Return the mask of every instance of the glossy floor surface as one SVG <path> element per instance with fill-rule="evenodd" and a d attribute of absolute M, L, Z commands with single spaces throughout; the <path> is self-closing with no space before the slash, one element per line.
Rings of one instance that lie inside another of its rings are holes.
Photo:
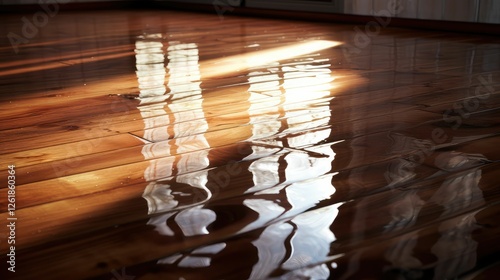
<path fill-rule="evenodd" d="M 500 271 L 500 219 L 500 38 L 475 35 L 240 17 L 225 13 L 223 19 L 216 15 L 166 11 L 112 11 L 57 13 L 34 31 L 24 26 L 23 15 L 2 15 L 1 34 L 12 34 L 18 54 L 5 37 L 0 50 L 0 152 L 2 176 L 0 220 L 7 225 L 15 220 L 15 273 L 8 271 L 9 264 L 2 260 L 1 273 L 11 279 L 364 279 L 489 279 Z M 8 211 L 8 165 L 15 165 L 15 211 Z M 11 251 L 6 240 L 13 234 L 2 225 L 1 260 Z"/>

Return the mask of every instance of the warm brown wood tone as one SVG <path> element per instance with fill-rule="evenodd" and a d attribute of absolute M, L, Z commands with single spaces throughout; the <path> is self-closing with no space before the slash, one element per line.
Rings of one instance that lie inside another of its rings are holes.
<path fill-rule="evenodd" d="M 110 11 L 60 12 L 19 45 L 17 55 L 7 39 L 0 48 L 0 174 L 2 279 L 65 279 L 429 279 L 489 279 L 499 271 L 500 155 L 500 39 L 492 37 L 386 28 L 362 41 L 361 26 L 237 17 L 228 12 L 222 21 L 217 15 L 170 11 Z M 23 36 L 23 14 L 2 15 L 1 33 Z M 15 216 L 15 273 L 9 272 L 5 259 L 10 250 L 6 226 Z M 15 212 L 10 215 L 8 204 L 8 165 L 16 165 Z"/>

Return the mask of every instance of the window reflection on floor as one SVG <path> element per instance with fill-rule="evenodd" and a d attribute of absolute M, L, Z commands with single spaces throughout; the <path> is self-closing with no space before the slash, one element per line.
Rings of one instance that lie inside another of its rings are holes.
<path fill-rule="evenodd" d="M 331 260 L 337 257 L 331 246 L 336 240 L 334 222 L 341 214 L 339 208 L 344 202 L 314 209 L 319 203 L 328 199 L 336 192 L 334 184 L 336 172 L 331 167 L 336 155 L 330 142 L 332 113 L 330 103 L 334 101 L 331 90 L 334 79 L 328 59 L 317 52 L 302 55 L 282 61 L 266 61 L 247 70 L 247 87 L 231 99 L 243 111 L 233 125 L 244 128 L 241 142 L 249 144 L 250 150 L 239 155 L 239 160 L 248 167 L 235 174 L 224 174 L 229 180 L 237 178 L 238 182 L 252 182 L 245 185 L 229 185 L 233 193 L 230 200 L 217 201 L 220 190 L 217 167 L 210 166 L 210 150 L 218 144 L 206 137 L 218 117 L 207 119 L 204 104 L 202 81 L 203 74 L 197 44 L 186 42 L 163 41 L 160 34 L 149 34 L 138 38 L 136 44 L 137 75 L 141 92 L 139 109 L 144 120 L 144 157 L 150 164 L 143 174 L 148 183 L 143 195 L 148 202 L 150 218 L 149 223 L 163 236 L 188 238 L 215 233 L 224 223 L 230 223 L 237 234 L 257 233 L 248 245 L 235 242 L 221 242 L 178 253 L 158 260 L 158 264 L 180 268 L 206 268 L 212 266 L 218 257 L 235 253 L 253 255 L 249 260 L 254 260 L 248 279 L 264 279 L 280 268 L 286 277 L 311 277 L 321 279 L 328 278 L 337 265 Z M 478 186 L 481 176 L 480 171 L 473 170 L 460 177 L 446 180 L 431 198 L 423 198 L 418 189 L 401 192 L 396 189 L 415 178 L 414 163 L 402 160 L 390 166 L 387 189 L 394 193 L 389 211 L 390 220 L 383 228 L 384 233 L 400 232 L 413 226 L 427 203 L 442 205 L 445 217 L 459 212 L 483 196 Z M 440 237 L 432 247 L 432 252 L 438 259 L 436 277 L 453 277 L 458 270 L 464 272 L 474 266 L 477 243 L 470 237 L 475 225 L 474 212 L 466 217 L 442 223 L 439 228 Z M 384 256 L 393 268 L 417 271 L 423 264 L 415 254 L 419 233 L 413 232 L 388 247 Z M 455 163 L 473 166 L 476 161 L 487 160 L 481 155 L 469 155 L 450 152 L 437 157 L 435 164 L 445 172 L 462 168 Z M 354 219 L 350 224 L 362 237 L 371 197 L 357 199 L 355 203 Z M 399 154 L 415 149 L 414 145 L 423 141 L 401 134 L 393 134 L 392 152 Z M 345 257 L 350 259 L 346 277 L 355 271 L 364 250 Z M 226 221 L 228 213 L 223 211 L 239 211 L 243 218 Z"/>
<path fill-rule="evenodd" d="M 208 126 L 203 113 L 197 45 L 193 44 L 184 44 L 177 42 L 169 42 L 166 48 L 161 40 L 161 34 L 144 35 L 136 43 L 136 54 L 141 103 L 139 109 L 144 119 L 145 127 L 144 138 L 150 142 L 143 147 L 143 154 L 146 160 L 150 160 L 150 166 L 145 170 L 144 177 L 149 183 L 144 192 L 144 197 L 148 200 L 149 214 L 163 212 L 181 207 L 175 197 L 180 196 L 189 196 L 192 194 L 173 189 L 170 183 L 159 182 L 156 180 L 173 176 L 174 172 L 181 173 L 190 171 L 186 169 L 202 170 L 208 166 L 207 149 L 210 147 L 203 134 L 194 134 L 201 133 L 207 130 Z M 191 208 L 175 217 L 182 224 L 192 225 L 181 228 L 186 236 L 207 233 L 205 226 L 212 221 L 215 214 L 206 209 Z M 204 190 L 207 194 L 211 193 L 205 187 L 207 179 L 207 171 L 202 171 L 190 176 L 180 176 L 176 178 L 175 182 Z M 169 235 L 173 234 L 169 228 L 161 225 L 157 226 L 160 232 Z M 193 144 L 200 152 L 193 154 L 184 154 L 186 150 L 193 150 Z M 167 73 L 169 77 L 167 84 L 170 93 L 166 93 L 165 81 Z M 178 162 L 170 155 L 183 154 Z M 198 220 L 193 225 L 188 221 L 195 216 Z M 167 125 L 173 123 L 173 131 L 168 131 Z M 165 60 L 169 61 L 166 67 L 169 73 L 165 71 Z M 163 54 L 165 47 L 167 52 L 167 59 Z M 158 220 L 152 219 L 150 223 L 155 224 Z M 174 138 L 174 141 L 161 141 Z M 140 79 L 144 75 L 149 79 Z M 210 217 L 203 223 L 205 217 Z"/>
<path fill-rule="evenodd" d="M 479 186 L 482 170 L 471 168 L 489 160 L 481 154 L 468 154 L 452 151 L 450 152 L 440 152 L 434 159 L 434 165 L 442 170 L 433 176 L 443 175 L 449 172 L 457 172 L 464 170 L 460 175 L 446 179 L 430 198 L 425 199 L 420 196 L 421 191 L 417 189 L 401 192 L 397 190 L 394 194 L 394 200 L 391 204 L 391 211 L 392 219 L 385 228 L 387 232 L 402 230 L 414 225 L 421 211 L 427 204 L 434 205 L 440 205 L 443 209 L 441 216 L 446 217 L 458 215 L 471 208 L 475 204 L 480 205 L 484 204 L 483 194 Z M 477 243 L 472 237 L 472 232 L 478 228 L 475 217 L 479 210 L 458 217 L 446 220 L 439 225 L 439 231 L 440 237 L 432 247 L 431 251 L 437 258 L 434 279 L 443 279 L 454 277 L 470 270 L 476 265 Z M 419 231 L 412 231 L 408 236 L 387 249 L 385 257 L 395 268 L 409 271 L 414 269 L 415 276 L 423 277 L 418 272 L 424 264 L 414 256 L 419 235 Z M 388 187 L 397 189 L 403 182 L 416 176 L 415 169 L 418 163 L 401 160 L 392 168 Z M 396 135 L 397 144 L 393 146 L 396 151 L 405 150 L 417 150 L 414 145 L 420 145 L 424 141 L 402 135 Z"/>
<path fill-rule="evenodd" d="M 240 94 L 248 116 L 246 122 L 251 125 L 251 133 L 247 141 L 252 144 L 250 154 L 242 156 L 242 160 L 251 162 L 247 170 L 242 171 L 239 177 L 250 177 L 253 184 L 240 194 L 254 194 L 245 196 L 239 203 L 259 215 L 254 221 L 242 224 L 239 234 L 268 225 L 257 240 L 252 243 L 258 252 L 258 261 L 254 266 L 251 279 L 260 279 L 281 265 L 286 269 L 298 267 L 324 260 L 329 252 L 329 244 L 336 239 L 330 228 L 338 212 L 338 204 L 327 207 L 293 218 L 331 196 L 335 191 L 332 181 L 331 164 L 336 156 L 330 145 L 315 146 L 328 138 L 331 132 L 327 126 L 331 117 L 329 103 L 333 98 L 330 92 L 333 79 L 328 59 L 319 59 L 314 55 L 297 58 L 285 66 L 276 60 L 249 71 L 247 92 Z M 192 194 L 176 192 L 175 186 L 182 184 L 207 191 L 207 201 L 211 196 L 209 188 L 208 149 L 210 145 L 203 136 L 210 125 L 204 117 L 197 46 L 191 43 L 169 42 L 164 44 L 159 33 L 139 37 L 136 44 L 137 74 L 141 90 L 141 103 L 139 107 L 145 123 L 145 144 L 142 155 L 151 162 L 144 176 L 150 182 L 143 195 L 148 201 L 150 214 L 166 212 L 152 217 L 148 223 L 155 226 L 160 234 L 170 236 L 181 234 L 186 237 L 209 234 L 209 226 L 217 219 L 217 215 L 205 201 L 182 206 L 175 197 Z M 178 254 L 159 260 L 158 264 L 175 264 L 180 267 L 204 267 L 210 265 L 211 259 L 205 256 L 229 249 L 224 242 L 197 249 L 186 255 Z M 190 138 L 190 148 L 207 152 L 194 154 L 183 153 L 183 141 Z M 292 219 L 285 223 L 271 224 L 276 220 L 285 218 Z M 323 275 L 327 272 L 320 266 L 314 271 Z M 169 226 L 173 221 L 179 229 L 180 234 Z M 169 155 L 180 154 L 179 161 Z M 174 176 L 187 171 L 194 171 L 186 175 Z M 173 127 L 173 134 L 169 131 L 168 127 Z M 174 144 L 170 141 L 164 139 L 175 139 Z M 187 165 L 192 170 L 183 170 Z M 163 86 L 168 77 L 167 87 Z M 298 240 L 308 240 L 307 244 Z"/>

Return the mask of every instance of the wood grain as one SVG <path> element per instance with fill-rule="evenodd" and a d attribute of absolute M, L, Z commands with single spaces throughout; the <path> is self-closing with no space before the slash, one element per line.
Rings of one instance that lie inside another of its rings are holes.
<path fill-rule="evenodd" d="M 16 274 L 7 271 L 5 261 L 1 271 L 11 279 L 143 279 L 446 279 L 450 278 L 487 279 L 498 271 L 498 236 L 500 144 L 499 120 L 500 115 L 500 40 L 494 37 L 386 28 L 362 46 L 359 41 L 361 26 L 243 17 L 228 14 L 222 21 L 217 15 L 164 10 L 61 12 L 39 31 L 38 35 L 19 45 L 17 56 L 7 41 L 0 46 L 0 174 L 0 220 L 16 217 Z M 16 210 L 11 214 L 8 208 L 8 165 L 16 165 Z M 2 30 L 19 33 L 23 25 L 19 13 L 2 15 Z M 10 250 L 3 241 L 7 235 L 2 230 L 0 252 L 6 255 Z"/>

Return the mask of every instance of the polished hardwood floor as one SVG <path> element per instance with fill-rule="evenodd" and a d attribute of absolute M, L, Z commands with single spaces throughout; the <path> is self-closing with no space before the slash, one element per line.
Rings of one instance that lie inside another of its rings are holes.
<path fill-rule="evenodd" d="M 171 11 L 110 11 L 60 12 L 30 31 L 21 18 L 32 20 L 32 14 L 2 14 L 1 34 L 7 34 L 0 49 L 0 109 L 1 209 L 1 260 L 12 250 L 7 241 L 15 240 L 15 273 L 7 269 L 13 265 L 2 260 L 1 274 L 10 279 L 466 279 L 494 279 L 500 271 L 500 219 L 500 38 L 475 35 L 244 17 Z M 15 171 L 15 210 L 8 206 L 9 172 Z"/>

